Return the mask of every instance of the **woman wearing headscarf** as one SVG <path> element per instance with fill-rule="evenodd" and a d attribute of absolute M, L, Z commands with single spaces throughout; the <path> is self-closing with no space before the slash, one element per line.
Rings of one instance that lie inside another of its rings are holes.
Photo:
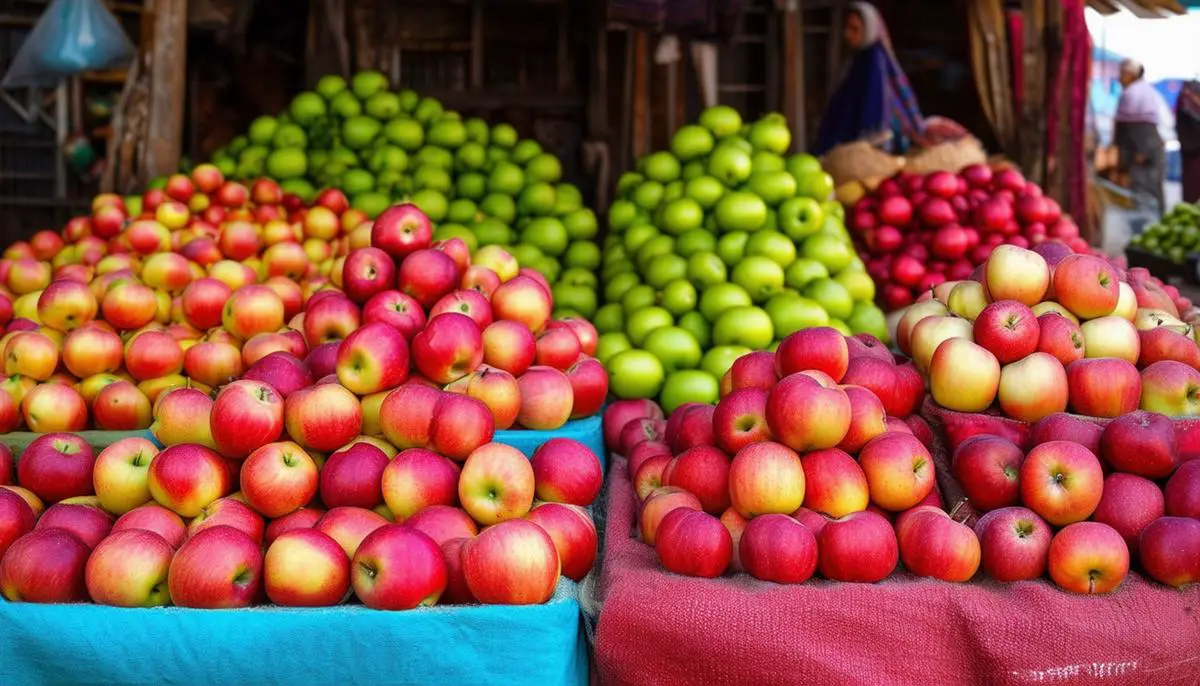
<path fill-rule="evenodd" d="M 1184 84 L 1176 107 L 1176 130 L 1181 149 L 1183 202 L 1200 203 L 1200 80 L 1194 80 Z"/>
<path fill-rule="evenodd" d="M 897 153 L 909 142 L 924 142 L 926 124 L 907 77 L 896 59 L 892 50 L 886 26 L 878 10 L 868 2 L 851 2 L 847 12 L 844 27 L 844 39 L 854 55 L 827 108 L 820 125 L 814 153 L 820 155 L 839 145 L 863 140 L 876 144 L 887 144 Z"/>
<path fill-rule="evenodd" d="M 1159 131 L 1160 96 L 1151 84 L 1144 79 L 1145 69 L 1138 61 L 1128 59 L 1121 63 L 1120 80 L 1123 90 L 1118 102 L 1114 128 L 1114 143 L 1118 150 L 1120 170 L 1128 176 L 1129 187 L 1138 209 L 1151 221 L 1157 220 L 1164 211 L 1163 191 L 1165 167 L 1165 146 Z"/>

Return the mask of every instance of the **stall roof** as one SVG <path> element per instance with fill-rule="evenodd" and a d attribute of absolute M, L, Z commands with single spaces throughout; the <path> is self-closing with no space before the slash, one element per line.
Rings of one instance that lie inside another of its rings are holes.
<path fill-rule="evenodd" d="M 1125 8 L 1141 18 L 1159 18 L 1186 13 L 1188 7 L 1200 7 L 1200 0 L 1088 0 L 1088 5 L 1102 14 L 1113 14 Z"/>

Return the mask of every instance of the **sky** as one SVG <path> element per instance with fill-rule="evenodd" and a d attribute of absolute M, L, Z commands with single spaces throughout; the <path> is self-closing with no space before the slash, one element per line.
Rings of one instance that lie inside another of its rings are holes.
<path fill-rule="evenodd" d="M 1187 15 L 1161 19 L 1140 19 L 1127 11 L 1105 17 L 1088 8 L 1087 23 L 1095 45 L 1141 61 L 1145 66 L 1147 79 L 1152 82 L 1164 79 L 1200 79 L 1200 16 L 1200 10 L 1193 10 Z"/>

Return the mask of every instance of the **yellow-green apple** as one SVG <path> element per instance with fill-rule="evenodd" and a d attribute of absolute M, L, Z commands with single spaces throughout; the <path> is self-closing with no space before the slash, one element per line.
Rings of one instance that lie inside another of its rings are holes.
<path fill-rule="evenodd" d="M 59 528 L 47 528 L 26 534 L 12 543 L 0 563 L 0 595 L 12 602 L 45 603 L 80 603 L 88 600 L 85 578 L 86 565 L 91 549 L 70 532 Z"/>
<path fill-rule="evenodd" d="M 326 512 L 322 509 L 306 507 L 272 521 L 265 527 L 264 538 L 265 545 L 270 546 L 274 540 L 284 533 L 292 530 L 313 528 Z"/>
<path fill-rule="evenodd" d="M 1123 281 L 1118 284 L 1119 293 L 1118 302 L 1111 314 L 1115 316 L 1119 316 L 1132 321 L 1136 317 L 1138 306 L 1137 297 L 1133 287 Z"/>
<path fill-rule="evenodd" d="M 980 517 L 974 528 L 980 543 L 983 570 L 996 581 L 1007 582 L 1038 579 L 1045 574 L 1051 541 L 1053 535 L 1051 527 L 1033 511 L 1023 507 L 1012 506 L 993 510 Z"/>
<path fill-rule="evenodd" d="M 1020 500 L 1019 479 L 1021 465 L 1025 455 L 1018 446 L 1006 438 L 985 434 L 970 437 L 954 450 L 951 465 L 956 479 L 973 507 L 981 512 L 1016 505 Z"/>
<path fill-rule="evenodd" d="M 395 281 L 395 265 L 390 255 L 377 247 L 365 247 L 350 252 L 343 265 L 342 286 L 349 298 L 356 303 L 364 303 L 374 296 L 392 288 Z"/>
<path fill-rule="evenodd" d="M 636 419 L 645 419 L 660 420 L 664 419 L 663 411 L 653 400 L 645 399 L 615 400 L 605 411 L 603 419 L 603 427 L 605 444 L 611 449 L 615 450 L 619 448 L 622 431 L 627 424 Z"/>
<path fill-rule="evenodd" d="M 1110 526 L 1096 522 L 1078 522 L 1066 526 L 1055 535 L 1049 547 L 1048 570 L 1051 578 L 1059 587 L 1072 592 L 1084 594 L 1105 594 L 1117 589 L 1129 572 L 1130 554 L 1120 534 Z"/>
<path fill-rule="evenodd" d="M 603 472 L 599 459 L 588 447 L 576 440 L 567 438 L 553 438 L 539 446 L 530 459 L 536 483 L 535 492 L 538 500 L 581 506 L 590 506 L 598 495 L 603 481 Z M 728 459 L 718 453 L 726 464 Z M 721 478 L 721 484 L 725 487 L 725 481 Z"/>
<path fill-rule="evenodd" d="M 963 338 L 951 338 L 939 345 L 932 358 L 929 371 L 931 395 L 938 404 L 948 409 L 964 412 L 981 412 L 991 406 L 997 395 L 1001 374 L 1000 365 L 993 354 L 978 344 Z"/>
<path fill-rule="evenodd" d="M 17 465 L 17 482 L 37 495 L 41 500 L 52 503 L 76 496 L 93 494 L 92 475 L 95 459 L 91 448 L 81 436 L 69 433 L 53 433 L 41 436 L 31 442 L 22 454 Z"/>
<path fill-rule="evenodd" d="M 32 331 L 20 331 L 10 338 L 5 346 L 5 373 L 11 375 L 18 374 L 40 381 L 45 381 L 53 375 L 59 363 L 59 348 L 55 341 L 43 333 Z"/>
<path fill-rule="evenodd" d="M 482 603 L 513 605 L 541 604 L 549 600 L 557 584 L 560 573 L 560 561 L 554 542 L 548 533 L 534 522 L 522 519 L 514 519 L 489 527 L 465 545 L 462 561 L 464 577 L 472 594 Z"/>
<path fill-rule="evenodd" d="M 492 440 L 494 433 L 494 422 L 491 410 L 481 401 L 470 396 L 454 393 L 442 393 L 436 404 L 429 432 L 429 448 L 438 453 L 455 460 L 462 461 L 473 451 Z"/>
<path fill-rule="evenodd" d="M 747 388 L 756 388 L 768 391 L 772 389 L 781 376 L 777 371 L 777 365 L 775 353 L 768 351 L 755 351 L 742 356 L 735 360 L 729 369 L 731 390 L 737 390 Z M 792 360 L 791 364 L 796 364 L 796 360 Z"/>
<path fill-rule="evenodd" d="M 452 382 L 475 370 L 483 362 L 483 341 L 479 329 L 471 318 L 459 313 L 446 313 L 430 319 L 425 329 L 417 334 L 413 339 L 412 351 L 415 364 L 420 373 L 436 383 L 445 384 Z"/>
<path fill-rule="evenodd" d="M 818 450 L 838 446 L 848 433 L 852 417 L 852 408 L 850 400 L 845 391 L 838 387 L 825 388 L 814 379 L 803 374 L 794 374 L 781 380 L 770 393 L 766 405 L 766 419 L 772 435 L 776 441 L 796 451 Z M 786 513 L 798 508 L 798 504 L 780 513 Z"/>
<path fill-rule="evenodd" d="M 337 605 L 347 598 L 350 590 L 350 560 L 337 542 L 326 534 L 311 528 L 300 528 L 283 533 L 270 544 L 263 561 L 263 583 L 268 598 L 276 605 L 298 607 L 321 607 Z"/>
<path fill-rule="evenodd" d="M 498 320 L 513 320 L 523 324 L 535 334 L 540 332 L 549 321 L 553 306 L 549 292 L 539 283 L 531 277 L 521 275 L 506 281 L 500 285 L 492 295 L 493 316 Z"/>
<path fill-rule="evenodd" d="M 438 389 L 410 382 L 395 389 L 385 398 L 380 408 L 380 423 L 383 434 L 387 441 L 402 450 L 407 448 L 426 447 L 429 443 L 434 410 L 443 393 Z"/>
<path fill-rule="evenodd" d="M 1067 369 L 1070 405 L 1076 413 L 1096 417 L 1116 417 L 1136 410 L 1143 392 L 1143 380 L 1133 364 L 1125 360 L 1106 358 L 1088 359 L 1073 362 Z M 1195 375 L 1200 382 L 1200 373 L 1181 365 Z M 1157 408 L 1146 407 L 1158 411 L 1162 411 Z"/>
<path fill-rule="evenodd" d="M 519 377 L 533 364 L 536 354 L 536 340 L 528 328 L 520 322 L 511 320 L 500 320 L 494 322 L 483 331 L 482 338 L 484 353 L 483 361 L 490 366 L 496 367 Z"/>
<path fill-rule="evenodd" d="M 313 385 L 313 375 L 306 365 L 290 353 L 281 351 L 268 354 L 256 362 L 242 375 L 242 379 L 261 382 L 274 388 L 285 400 L 293 394 Z"/>
<path fill-rule="evenodd" d="M 260 545 L 243 532 L 228 526 L 218 526 L 200 532 L 186 541 L 175 554 L 168 575 L 168 586 L 172 602 L 177 606 L 207 609 L 225 609 L 247 607 L 256 600 L 261 590 L 262 556 Z"/>
<path fill-rule="evenodd" d="M 450 540 L 458 538 L 471 538 L 477 535 L 478 527 L 466 512 L 456 507 L 445 505 L 431 505 L 422 509 L 408 519 L 403 523 L 426 534 L 441 546 Z"/>
<path fill-rule="evenodd" d="M 1165 510 L 1168 515 L 1179 517 L 1189 517 L 1200 519 L 1200 461 L 1192 460 L 1183 463 L 1167 482 L 1164 488 L 1165 504 Z"/>
<path fill-rule="evenodd" d="M 662 485 L 682 488 L 695 495 L 700 500 L 703 511 L 718 515 L 730 507 L 730 489 L 729 484 L 730 458 L 719 449 L 705 444 L 689 448 L 663 466 L 661 481 Z M 643 469 L 656 462 L 656 457 L 643 465 Z M 639 493 L 644 491 L 639 485 Z"/>
<path fill-rule="evenodd" d="M 233 292 L 230 287 L 218 279 L 205 277 L 194 281 L 183 290 L 181 303 L 183 315 L 187 322 L 199 329 L 205 330 L 221 325 L 224 309 Z"/>
<path fill-rule="evenodd" d="M 1022 359 L 1007 364 L 1002 368 L 998 394 L 999 405 L 1006 415 L 1021 421 L 1033 423 L 1055 413 L 1063 412 L 1067 408 L 1069 392 L 1067 374 L 1060 362 L 1048 353 L 1035 352 Z"/>
<path fill-rule="evenodd" d="M 210 416 L 214 400 L 207 394 L 194 388 L 174 388 L 160 396 L 154 407 L 154 422 L 151 426 L 151 432 L 162 445 L 169 446 L 184 443 L 195 443 L 211 448 L 217 448 L 210 429 Z"/>
<path fill-rule="evenodd" d="M 840 387 L 846 394 L 851 403 L 851 419 L 848 431 L 838 447 L 850 453 L 856 453 L 873 438 L 887 432 L 887 418 L 883 404 L 873 392 L 864 387 L 853 385 L 844 385 Z"/>
<path fill-rule="evenodd" d="M 647 496 L 642 504 L 639 514 L 639 528 L 642 540 L 649 545 L 655 545 L 656 535 L 659 526 L 663 518 L 674 509 L 682 507 L 697 510 L 702 510 L 701 502 L 691 493 L 683 489 L 671 487 L 661 487 L 653 491 Z"/>
<path fill-rule="evenodd" d="M 562 427 L 572 415 L 574 394 L 570 381 L 564 373 L 552 367 L 536 365 L 517 378 L 521 399 L 521 404 L 516 421 L 525 428 L 536 430 L 553 430 Z"/>
<path fill-rule="evenodd" d="M 113 525 L 110 535 L 125 530 L 145 530 L 158 534 L 174 549 L 179 547 L 186 538 L 187 532 L 186 526 L 178 514 L 157 504 L 150 503 L 133 509 L 120 516 Z"/>
<path fill-rule="evenodd" d="M 45 326 L 58 331 L 70 331 L 90 321 L 96 316 L 99 306 L 96 298 L 87 284 L 71 280 L 60 280 L 49 284 L 38 298 L 37 307 L 39 321 Z"/>
<path fill-rule="evenodd" d="M 148 484 L 149 468 L 151 462 L 158 452 L 157 447 L 149 440 L 139 437 L 129 437 L 118 441 L 103 449 L 96 458 L 93 469 L 93 480 L 94 490 L 102 505 L 107 511 L 120 515 L 128 512 L 151 501 Z"/>
<path fill-rule="evenodd" d="M 1085 353 L 1087 358 L 1116 358 L 1137 364 L 1140 354 L 1140 340 L 1138 332 L 1132 322 L 1121 317 L 1109 315 L 1083 322 L 1080 327 L 1085 341 Z"/>
<path fill-rule="evenodd" d="M 1011 299 L 991 303 L 979 314 L 974 323 L 974 341 L 992 353 L 1002 365 L 1022 359 L 1037 350 L 1040 336 L 1039 318 L 1028 307 Z"/>
<path fill-rule="evenodd" d="M 1027 306 L 1035 305 L 1042 300 L 1050 284 L 1050 272 L 1045 259 L 1038 253 L 1014 245 L 1000 245 L 993 250 L 984 265 L 984 283 L 992 301 L 1014 300 Z"/>
<path fill-rule="evenodd" d="M 403 522 L 423 509 L 433 505 L 456 505 L 459 497 L 460 468 L 451 460 L 434 452 L 420 448 L 410 448 L 399 453 L 384 467 L 380 481 L 383 499 L 398 522 Z"/>
<path fill-rule="evenodd" d="M 595 525 L 587 511 L 583 507 L 558 503 L 540 503 L 533 508 L 526 518 L 541 527 L 551 538 L 560 561 L 562 575 L 576 582 L 580 581 L 586 576 L 593 566 L 598 551 L 598 536 Z"/>
<path fill-rule="evenodd" d="M 1178 465 L 1178 449 L 1173 421 L 1164 415 L 1145 411 L 1135 411 L 1116 418 L 1104 428 L 1100 441 L 1100 455 L 1114 470 L 1146 477 L 1150 479 L 1160 479 L 1169 476 Z"/>
<path fill-rule="evenodd" d="M 780 514 L 768 514 L 753 519 L 746 523 L 738 541 L 738 559 L 742 568 L 754 578 L 775 583 L 802 583 L 808 580 L 816 570 L 818 554 L 816 537 L 810 529 L 789 516 Z"/>
<path fill-rule="evenodd" d="M 135 386 L 131 383 L 122 380 L 105 386 L 96 397 L 92 405 L 94 423 L 98 429 L 110 431 L 128 431 L 148 428 L 152 422 L 151 404 L 148 398 Z"/>
<path fill-rule="evenodd" d="M 204 530 L 218 526 L 229 526 L 241 531 L 258 543 L 263 542 L 265 525 L 262 517 L 243 501 L 232 497 L 223 497 L 214 501 L 204 508 L 200 512 L 188 525 L 187 536 L 192 537 Z"/>
<path fill-rule="evenodd" d="M 135 330 L 153 321 L 158 311 L 159 305 L 157 296 L 154 290 L 142 284 L 131 281 L 121 281 L 110 287 L 105 294 L 101 302 L 101 311 L 104 319 L 119 330 L 126 331 Z"/>
<path fill-rule="evenodd" d="M 426 322 L 426 315 L 420 304 L 410 296 L 395 290 L 388 290 L 377 294 L 368 300 L 363 308 L 362 317 L 364 323 L 385 323 L 398 330 L 409 342 L 420 331 L 424 329 Z"/>
<path fill-rule="evenodd" d="M 549 366 L 565 371 L 579 358 L 582 350 L 579 341 L 574 332 L 567 328 L 546 328 L 536 337 L 535 350 L 535 365 Z"/>
<path fill-rule="evenodd" d="M 388 457 L 378 447 L 365 443 L 358 443 L 332 454 L 321 469 L 319 490 L 323 503 L 330 507 L 357 507 L 371 509 L 383 502 L 381 480 L 385 467 L 389 464 Z"/>
<path fill-rule="evenodd" d="M 372 609 L 391 610 L 403 610 L 435 604 L 447 585 L 448 577 L 445 558 L 439 546 L 424 533 L 403 525 L 391 524 L 378 528 L 364 539 L 352 559 L 351 583 L 355 593 L 364 604 Z"/>
<path fill-rule="evenodd" d="M 1052 525 L 1061 526 L 1085 520 L 1094 512 L 1102 496 L 1104 478 L 1099 460 L 1087 449 L 1077 444 L 1064 441 L 1051 441 L 1034 447 L 1025 458 L 1020 471 L 1020 488 L 1022 501 Z"/>
<path fill-rule="evenodd" d="M 1138 556 L 1139 535 L 1150 523 L 1164 516 L 1165 512 L 1163 492 L 1153 481 L 1139 476 L 1116 472 L 1108 475 L 1104 481 L 1103 494 L 1096 510 L 1092 516 L 1092 521 L 1108 524 L 1122 536 L 1132 556 Z"/>
<path fill-rule="evenodd" d="M 475 321 L 481 331 L 489 326 L 493 321 L 492 309 L 489 300 L 483 295 L 477 291 L 467 289 L 454 291 L 442 297 L 430 310 L 429 315 L 431 319 L 448 312 L 455 312 L 466 315 Z"/>
<path fill-rule="evenodd" d="M 467 268 L 462 279 L 461 288 L 474 290 L 490 300 L 491 295 L 501 283 L 499 275 L 489 267 L 476 264 Z"/>
<path fill-rule="evenodd" d="M 840 383 L 846 372 L 849 360 L 848 346 L 842 333 L 832 327 L 816 327 L 798 331 L 786 337 L 780 344 L 774 355 L 777 374 L 781 378 L 806 370 L 817 370 L 827 373 L 836 383 Z"/>
<path fill-rule="evenodd" d="M 371 245 L 385 251 L 394 258 L 402 258 L 417 250 L 427 248 L 432 242 L 432 225 L 429 219 L 417 206 L 410 203 L 403 203 L 393 206 L 385 211 L 374 221 L 371 232 Z"/>
<path fill-rule="evenodd" d="M 120 369 L 124 358 L 124 347 L 119 336 L 111 332 L 89 327 L 73 331 L 63 340 L 61 357 L 63 365 L 74 375 L 81 379 L 103 373 L 114 373 Z"/>
<path fill-rule="evenodd" d="M 1084 335 L 1079 325 L 1073 321 L 1053 312 L 1049 312 L 1038 316 L 1039 334 L 1037 351 L 1050 354 L 1064 366 L 1085 357 L 1085 340 Z"/>
<path fill-rule="evenodd" d="M 1162 360 L 1172 360 L 1184 363 L 1196 369 L 1200 369 L 1200 348 L 1191 335 L 1183 334 L 1166 327 L 1156 327 L 1151 329 L 1139 331 L 1140 349 L 1139 366 L 1144 367 Z"/>
<path fill-rule="evenodd" d="M 457 288 L 462 276 L 454 259 L 444 252 L 432 249 L 422 249 L 413 252 L 404 258 L 397 271 L 396 282 L 396 289 L 412 297 L 424 308 L 432 308 L 442 297 L 447 295 Z"/>
<path fill-rule="evenodd" d="M 765 441 L 746 446 L 735 455 L 729 469 L 729 493 L 732 506 L 744 517 L 751 518 L 758 515 L 775 513 L 789 514 L 801 506 L 805 497 L 806 487 L 804 470 L 799 457 L 790 447 L 773 442 Z"/>
<path fill-rule="evenodd" d="M 278 439 L 284 429 L 284 400 L 274 388 L 264 383 L 256 381 L 238 380 L 224 387 L 217 395 L 210 412 L 210 428 L 214 441 L 223 456 L 237 459 L 245 456 L 254 450 Z M 296 431 L 289 431 L 294 438 L 303 435 Z M 353 400 L 352 394 L 342 389 Z M 349 435 L 358 434 L 357 429 Z"/>
<path fill-rule="evenodd" d="M 1106 259 L 1092 255 L 1077 254 L 1067 256 L 1055 266 L 1053 280 L 1055 299 L 1083 321 L 1111 315 L 1118 304 L 1120 297 L 1119 280 L 1116 272 Z"/>
<path fill-rule="evenodd" d="M 517 449 L 498 443 L 489 443 L 477 449 L 467 457 L 458 480 L 458 495 L 464 509 L 475 521 L 486 526 L 503 521 L 524 517 L 528 513 L 534 498 L 536 485 L 534 472 L 529 460 Z"/>
<path fill-rule="evenodd" d="M 276 331 L 283 326 L 285 313 L 283 302 L 279 295 L 270 287 L 259 285 L 246 285 L 234 291 L 225 304 L 222 315 L 222 326 L 230 333 L 243 340 L 248 339 L 260 333 Z"/>
<path fill-rule="evenodd" d="M 872 511 L 853 512 L 841 518 L 829 520 L 821 529 L 818 539 L 818 569 L 825 578 L 835 581 L 873 583 L 883 580 L 895 569 L 899 556 L 897 538 L 892 526 L 884 516 Z"/>
<path fill-rule="evenodd" d="M 472 263 L 489 268 L 496 272 L 501 282 L 506 282 L 518 276 L 521 269 L 515 257 L 499 245 L 485 246 L 476 252 Z"/>
<path fill-rule="evenodd" d="M 343 508 L 329 509 L 312 527 L 329 535 L 337 541 L 349 558 L 353 556 L 361 543 L 370 533 L 390 522 L 375 511 L 358 508 Z"/>
<path fill-rule="evenodd" d="M 932 358 L 940 343 L 953 338 L 974 341 L 974 328 L 970 321 L 952 316 L 926 317 L 914 327 L 910 340 L 914 362 L 918 370 L 926 373 L 930 371 Z"/>
<path fill-rule="evenodd" d="M 33 530 L 36 520 L 36 515 L 32 507 L 14 492 L 0 488 L 0 560 L 5 552 L 14 541 Z"/>
<path fill-rule="evenodd" d="M 896 343 L 902 352 L 911 355 L 912 351 L 911 344 L 911 337 L 912 329 L 924 318 L 932 316 L 944 316 L 948 314 L 948 310 L 944 304 L 935 300 L 931 300 L 917 303 L 906 309 L 897 323 L 896 330 Z"/>
<path fill-rule="evenodd" d="M 1139 550 L 1142 567 L 1150 577 L 1161 583 L 1178 588 L 1184 585 L 1200 581 L 1200 519 L 1173 516 L 1158 519 L 1146 526 L 1141 534 Z"/>
<path fill-rule="evenodd" d="M 485 364 L 472 373 L 446 386 L 447 391 L 467 395 L 484 403 L 492 413 L 495 429 L 502 430 L 510 428 L 515 422 L 520 409 L 521 398 L 518 382 L 512 375 L 505 371 Z"/>
<path fill-rule="evenodd" d="M 980 282 L 968 280 L 959 282 L 952 288 L 948 298 L 947 307 L 950 313 L 968 320 L 974 321 L 988 304 L 984 287 Z"/>
<path fill-rule="evenodd" d="M 197 444 L 180 444 L 164 448 L 151 462 L 148 484 L 151 495 L 157 503 L 186 518 L 195 517 L 206 506 L 229 491 L 231 476 L 223 460 L 215 451 Z"/>
<path fill-rule="evenodd" d="M 1172 417 L 1193 416 L 1200 415 L 1200 372 L 1183 363 L 1170 360 L 1154 362 L 1142 371 L 1139 386 L 1141 408 L 1148 411 L 1161 413 Z M 1138 407 L 1136 403 L 1126 413 Z"/>
<path fill-rule="evenodd" d="M 931 577 L 950 582 L 965 582 L 971 579 L 980 566 L 981 552 L 979 540 L 972 529 L 936 511 L 928 511 L 914 515 L 898 538 L 902 561 L 907 571 L 918 576 Z"/>
<path fill-rule="evenodd" d="M 928 451 L 915 436 L 901 433 L 882 434 L 865 445 L 859 455 L 859 464 L 865 476 L 871 501 L 883 509 L 891 511 L 903 511 L 920 503 L 934 488 L 936 481 L 933 460 Z"/>
<path fill-rule="evenodd" d="M 163 537 L 151 531 L 133 529 L 113 533 L 96 547 L 88 560 L 85 571 L 85 580 L 89 596 L 95 604 L 119 607 L 155 607 L 169 605 L 170 599 L 167 582 L 169 569 L 175 550 Z"/>
<path fill-rule="evenodd" d="M 86 544 L 89 548 L 93 548 L 110 533 L 113 523 L 113 517 L 99 507 L 85 504 L 71 504 L 64 501 L 50 506 L 39 518 L 35 529 L 59 528 L 70 532 Z"/>
<path fill-rule="evenodd" d="M 735 454 L 744 447 L 755 442 L 770 440 L 771 436 L 766 417 L 767 402 L 769 395 L 768 390 L 756 387 L 746 387 L 735 390 L 720 400 L 713 412 L 712 422 L 714 437 L 718 446 L 730 454 Z"/>
<path fill-rule="evenodd" d="M 868 480 L 856 461 L 845 452 L 834 448 L 806 453 L 801 459 L 805 483 L 803 507 L 836 518 L 854 512 L 865 510 L 869 502 Z"/>
<path fill-rule="evenodd" d="M 719 519 L 706 513 L 679 508 L 665 515 L 659 527 L 655 547 L 658 558 L 665 570 L 678 574 L 706 578 L 714 578 L 723 574 L 731 562 L 733 550 L 732 537 Z"/>
<path fill-rule="evenodd" d="M 318 468 L 312 457 L 298 444 L 288 441 L 266 444 L 253 452 L 242 462 L 240 474 L 241 491 L 247 503 L 260 513 L 269 518 L 276 518 L 292 512 L 309 503 L 318 491 Z"/>

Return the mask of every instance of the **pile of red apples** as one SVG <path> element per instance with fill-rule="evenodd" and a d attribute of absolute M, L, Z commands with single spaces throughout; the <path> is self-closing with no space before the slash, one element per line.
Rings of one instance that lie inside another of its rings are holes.
<path fill-rule="evenodd" d="M 241 407 L 223 420 L 238 422 L 238 451 L 222 437 L 218 450 L 198 443 L 174 443 L 161 450 L 143 438 L 124 438 L 96 454 L 78 435 L 62 433 L 41 435 L 21 455 L 14 474 L 12 453 L 0 450 L 0 595 L 12 602 L 53 603 L 91 602 L 118 607 L 240 608 L 262 603 L 302 607 L 334 606 L 354 597 L 372 609 L 403 610 L 440 603 L 539 604 L 551 598 L 561 575 L 577 581 L 588 573 L 596 556 L 597 532 L 587 510 L 602 486 L 601 462 L 584 444 L 562 437 L 545 442 L 530 459 L 513 447 L 487 440 L 463 453 L 438 453 L 441 422 L 397 394 L 383 404 L 385 415 L 397 415 L 401 443 L 353 435 L 329 455 L 297 440 L 272 440 L 244 454 L 254 437 L 283 431 L 284 405 L 259 382 L 238 381 L 218 395 L 214 418 L 229 404 Z M 309 416 L 301 420 L 327 443 L 325 429 L 356 433 L 333 417 Z M 192 389 L 170 391 L 163 402 L 201 403 L 208 397 Z M 422 386 L 412 386 L 418 395 L 452 395 Z"/>
<path fill-rule="evenodd" d="M 938 172 L 923 176 L 906 174 L 884 181 L 876 190 L 849 209 L 847 222 L 866 267 L 879 286 L 879 301 L 887 312 L 911 305 L 919 295 L 944 282 L 968 279 L 977 265 L 983 263 L 997 246 L 1008 244 L 1029 249 L 1051 239 L 1080 254 L 1091 254 L 1091 249 L 1081 236 L 1078 228 L 1053 199 L 1044 197 L 1041 189 L 1013 169 L 995 171 L 984 165 L 971 165 L 957 174 Z"/>
<path fill-rule="evenodd" d="M 1029 424 L 1063 411 L 1100 418 L 1115 418 L 1141 409 L 1176 417 L 1200 415 L 1200 351 L 1191 326 L 1179 319 L 1181 302 L 1141 269 L 1123 272 L 1100 257 L 1065 252 L 1047 255 L 1014 246 L 999 246 L 971 279 L 943 283 L 931 290 L 929 300 L 912 305 L 899 320 L 896 339 L 900 348 L 911 355 L 918 369 L 928 376 L 931 396 L 944 409 L 973 413 L 992 410 Z"/>

